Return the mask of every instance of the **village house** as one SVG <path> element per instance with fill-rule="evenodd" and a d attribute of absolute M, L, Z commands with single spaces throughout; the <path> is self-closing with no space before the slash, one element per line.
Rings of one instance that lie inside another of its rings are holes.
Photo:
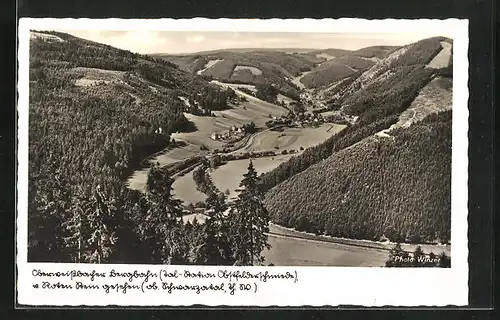
<path fill-rule="evenodd" d="M 214 140 L 219 140 L 221 137 L 222 136 L 218 133 L 214 132 L 211 134 L 211 139 Z"/>

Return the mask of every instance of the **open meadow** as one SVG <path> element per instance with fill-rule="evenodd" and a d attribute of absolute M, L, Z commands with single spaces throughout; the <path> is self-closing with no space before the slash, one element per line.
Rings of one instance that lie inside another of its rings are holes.
<path fill-rule="evenodd" d="M 299 128 L 284 128 L 283 131 L 264 131 L 254 136 L 249 142 L 241 151 L 243 152 L 273 150 L 281 151 L 284 150 L 294 150 L 299 151 L 301 147 L 306 149 L 322 142 L 331 136 L 343 129 L 345 125 L 326 123 L 315 128 L 311 127 Z"/>
<path fill-rule="evenodd" d="M 207 197 L 205 194 L 197 190 L 196 185 L 193 179 L 193 171 L 190 172 L 182 176 L 176 178 L 172 186 L 173 190 L 173 194 L 175 198 L 181 199 L 185 205 L 194 204 L 200 201 L 205 201 Z"/>
<path fill-rule="evenodd" d="M 269 241 L 271 248 L 263 252 L 266 264 L 272 263 L 277 266 L 326 266 L 361 267 L 383 267 L 388 258 L 389 250 L 395 245 L 392 243 L 386 243 L 363 240 L 342 239 L 324 236 L 320 236 L 283 227 L 273 224 L 270 225 Z M 425 254 L 432 252 L 437 255 L 443 252 L 450 256 L 451 246 L 445 246 L 425 244 L 420 245 Z M 407 244 L 401 244 L 402 249 L 406 251 L 414 251 L 417 245 Z"/>
<path fill-rule="evenodd" d="M 193 145 L 188 144 L 188 145 L 161 152 L 154 156 L 149 160 L 144 162 L 149 164 L 153 163 L 157 163 L 161 166 L 169 165 L 170 164 L 196 155 L 200 153 L 199 146 Z M 140 191 L 144 192 L 146 187 L 147 177 L 149 171 L 149 167 L 145 167 L 135 170 L 133 173 L 127 180 L 127 186 L 131 189 Z"/>
<path fill-rule="evenodd" d="M 224 165 L 219 167 L 210 173 L 216 187 L 223 192 L 229 189 L 230 193 L 229 198 L 236 195 L 235 189 L 237 189 L 244 173 L 246 172 L 250 161 L 248 158 L 243 160 L 239 160 L 231 161 Z M 293 156 L 291 155 L 280 155 L 273 157 L 266 157 L 254 159 L 252 160 L 254 167 L 258 174 L 264 173 L 270 171 L 276 167 L 281 163 L 286 161 Z"/>
<path fill-rule="evenodd" d="M 287 128 L 282 132 L 267 130 L 257 133 L 248 140 L 245 146 L 238 150 L 237 153 L 273 150 L 279 153 L 285 150 L 296 150 L 295 154 L 279 154 L 273 157 L 267 157 L 257 158 L 252 161 L 258 174 L 269 172 L 293 156 L 301 153 L 300 147 L 306 149 L 320 143 L 341 130 L 345 127 L 344 125 L 330 124 L 324 124 L 317 128 Z M 217 168 L 210 173 L 216 187 L 223 192 L 229 190 L 231 198 L 236 195 L 236 191 L 243 176 L 247 169 L 249 163 L 249 159 L 231 161 Z M 196 189 L 194 181 L 188 178 L 193 176 L 190 174 L 179 178 L 183 181 L 173 185 L 177 197 L 187 203 L 193 203 L 204 200 Z M 213 145 L 207 142 L 206 145 L 210 147 Z"/>
<path fill-rule="evenodd" d="M 272 248 L 263 252 L 266 264 L 272 263 L 277 266 L 325 266 L 348 267 L 379 267 L 384 266 L 389 252 L 369 248 L 355 247 L 347 245 L 309 240 L 278 235 L 269 235 L 269 242 Z"/>

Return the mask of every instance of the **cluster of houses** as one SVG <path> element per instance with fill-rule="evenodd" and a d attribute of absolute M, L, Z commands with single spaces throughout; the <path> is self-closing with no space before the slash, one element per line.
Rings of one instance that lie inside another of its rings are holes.
<path fill-rule="evenodd" d="M 233 140 L 241 138 L 245 133 L 245 131 L 244 127 L 237 127 L 233 125 L 228 129 L 230 130 L 226 130 L 219 132 L 213 132 L 211 135 L 211 139 L 214 140 L 225 140 L 225 141 L 229 140 Z"/>
<path fill-rule="evenodd" d="M 288 115 L 279 117 L 271 117 L 273 118 L 265 123 L 268 128 L 285 127 L 305 127 L 318 125 L 325 122 L 321 114 L 305 113 L 298 117 L 296 116 L 292 117 Z"/>

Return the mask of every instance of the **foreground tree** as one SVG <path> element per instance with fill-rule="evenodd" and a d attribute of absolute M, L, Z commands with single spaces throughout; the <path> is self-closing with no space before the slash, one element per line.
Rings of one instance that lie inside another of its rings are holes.
<path fill-rule="evenodd" d="M 83 254 L 86 247 L 86 239 L 88 230 L 87 215 L 87 211 L 85 207 L 85 200 L 78 198 L 76 198 L 72 207 L 69 219 L 68 219 L 60 224 L 67 235 L 63 238 L 64 244 L 68 252 L 68 254 L 72 262 L 78 263 L 82 262 Z"/>
<path fill-rule="evenodd" d="M 71 253 L 74 252 L 74 246 L 66 244 L 64 237 L 67 233 L 66 228 L 63 224 L 66 219 L 65 213 L 70 211 L 70 200 L 68 188 L 64 188 L 56 174 L 52 180 L 45 179 L 36 181 L 33 177 L 29 183 L 28 220 L 28 257 L 29 261 L 55 262 L 74 262 Z"/>
<path fill-rule="evenodd" d="M 61 224 L 64 246 L 71 262 L 81 263 L 80 262 L 100 263 L 109 262 L 109 259 L 116 250 L 117 238 L 116 230 L 118 225 L 116 219 L 118 210 L 114 199 L 110 196 L 105 195 L 100 186 L 98 185 L 91 195 L 82 193 L 79 196 L 72 199 L 72 205 L 69 209 L 67 218 Z"/>
<path fill-rule="evenodd" d="M 234 257 L 239 265 L 253 265 L 262 263 L 264 259 L 261 254 L 265 248 L 269 248 L 267 233 L 269 230 L 269 215 L 267 210 L 263 204 L 264 196 L 257 173 L 254 168 L 251 160 L 247 172 L 243 176 L 240 186 L 243 189 L 235 202 L 229 214 L 228 219 L 231 226 L 231 243 L 233 247 Z"/>
<path fill-rule="evenodd" d="M 88 250 L 86 251 L 85 260 L 94 263 L 101 263 L 106 261 L 113 252 L 117 241 L 116 232 L 116 222 L 115 220 L 117 208 L 114 204 L 114 200 L 105 196 L 98 185 L 89 204 L 90 208 L 87 219 L 90 232 L 88 242 Z"/>
<path fill-rule="evenodd" d="M 224 214 L 227 210 L 226 197 L 223 193 L 210 192 L 206 201 L 209 216 L 203 225 L 202 231 L 202 235 L 200 243 L 195 249 L 195 264 L 218 265 L 229 265 L 234 262 L 232 254 L 229 235 L 230 227 Z"/>
<path fill-rule="evenodd" d="M 400 243 L 396 243 L 396 244 L 389 252 L 389 257 L 385 264 L 386 267 L 398 267 L 402 265 L 401 260 L 405 258 L 408 258 L 408 253 L 403 250 Z"/>
<path fill-rule="evenodd" d="M 150 250 L 151 262 L 168 264 L 179 263 L 183 260 L 188 250 L 184 250 L 181 240 L 180 231 L 182 225 L 181 220 L 182 210 L 180 201 L 172 196 L 172 185 L 174 180 L 170 177 L 168 171 L 161 169 L 158 165 L 153 165 L 148 174 L 146 195 L 138 204 L 136 208 L 136 214 L 142 215 L 142 219 L 135 219 L 140 222 L 138 228 L 138 232 L 141 239 L 146 245 L 145 246 Z"/>

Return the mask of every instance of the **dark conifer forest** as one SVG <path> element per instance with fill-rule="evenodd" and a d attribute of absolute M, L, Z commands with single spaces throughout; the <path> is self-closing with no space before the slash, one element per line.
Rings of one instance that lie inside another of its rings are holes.
<path fill-rule="evenodd" d="M 63 42 L 38 39 L 30 41 L 29 144 L 29 261 L 91 262 L 96 263 L 163 263 L 188 264 L 198 262 L 197 247 L 204 230 L 201 225 L 181 223 L 182 209 L 180 201 L 171 196 L 171 180 L 168 170 L 151 168 L 148 179 L 148 191 L 144 195 L 126 188 L 122 181 L 143 158 L 172 144 L 170 132 L 194 130 L 183 114 L 185 106 L 178 96 L 196 96 L 202 107 L 221 106 L 221 98 L 232 99 L 234 95 L 223 93 L 205 80 L 178 70 L 170 62 L 128 52 L 61 33 L 49 32 L 65 40 Z M 108 76 L 109 84 L 99 80 L 85 87 L 74 84 L 84 75 L 96 71 Z M 234 263 L 233 256 L 227 256 L 224 263 Z M 211 258 L 204 256 L 207 264 Z"/>
<path fill-rule="evenodd" d="M 401 128 L 390 131 L 394 139 L 371 137 L 350 148 L 339 151 L 280 184 L 268 192 L 265 203 L 274 222 L 303 231 L 334 236 L 359 239 L 380 240 L 383 236 L 392 241 L 417 243 L 438 241 L 446 243 L 450 240 L 451 182 L 451 111 L 433 115 L 407 128 Z"/>

